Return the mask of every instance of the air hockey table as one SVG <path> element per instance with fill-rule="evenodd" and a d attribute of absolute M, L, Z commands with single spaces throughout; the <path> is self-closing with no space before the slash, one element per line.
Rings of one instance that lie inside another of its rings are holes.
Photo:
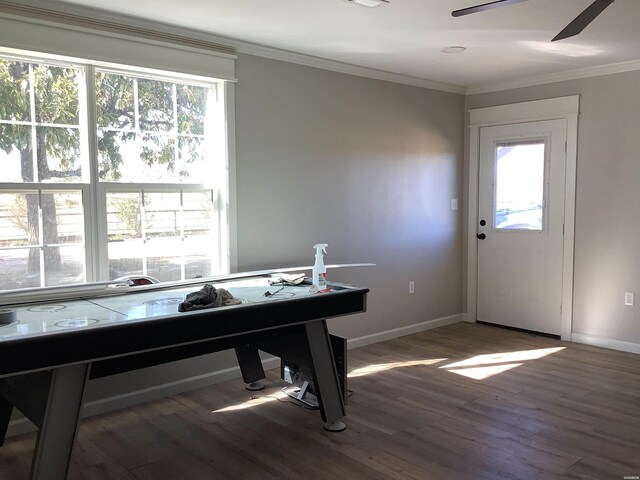
<path fill-rule="evenodd" d="M 273 275 L 266 272 L 253 272 L 166 286 L 160 285 L 100 289 L 99 293 L 82 293 L 40 302 L 0 306 L 15 311 L 15 318 L 10 324 L 0 325 L 0 446 L 4 440 L 13 408 L 20 410 L 38 429 L 30 476 L 32 480 L 61 480 L 66 478 L 77 432 L 86 384 L 93 379 L 227 349 L 235 349 L 244 381 L 249 384 L 265 377 L 258 350 L 311 365 L 321 415 L 326 429 L 340 431 L 346 427 L 342 421 L 345 409 L 330 342 L 326 319 L 365 311 L 368 288 L 329 282 L 330 291 L 311 294 L 308 284 L 278 287 L 272 285 Z M 237 305 L 179 313 L 178 306 L 187 294 L 199 290 L 206 283 L 226 289 L 242 302 Z"/>

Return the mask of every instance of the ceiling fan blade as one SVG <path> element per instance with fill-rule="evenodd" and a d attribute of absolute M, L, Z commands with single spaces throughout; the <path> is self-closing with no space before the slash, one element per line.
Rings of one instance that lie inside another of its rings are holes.
<path fill-rule="evenodd" d="M 528 0 L 496 0 L 483 4 L 465 8 L 453 11 L 451 14 L 453 17 L 457 17 L 479 12 L 491 9 L 508 5 L 522 2 Z"/>
<path fill-rule="evenodd" d="M 612 4 L 614 0 L 596 0 L 588 7 L 562 30 L 559 34 L 554 37 L 551 41 L 555 41 L 560 40 L 574 36 L 581 32 L 599 15 L 610 5 Z"/>

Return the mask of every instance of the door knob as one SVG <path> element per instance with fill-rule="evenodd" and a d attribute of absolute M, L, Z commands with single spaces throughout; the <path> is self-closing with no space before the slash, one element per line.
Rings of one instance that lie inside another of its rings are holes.
<path fill-rule="evenodd" d="M 486 238 L 486 234 L 484 233 L 480 233 L 476 235 L 479 240 L 484 240 Z"/>

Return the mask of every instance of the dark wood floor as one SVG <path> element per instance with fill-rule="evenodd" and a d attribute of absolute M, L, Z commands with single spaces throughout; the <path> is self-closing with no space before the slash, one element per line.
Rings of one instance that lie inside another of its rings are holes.
<path fill-rule="evenodd" d="M 325 433 L 317 411 L 306 410 L 278 396 L 283 384 L 275 371 L 269 372 L 267 391 L 251 394 L 236 380 L 82 421 L 70 475 L 75 480 L 130 479 L 142 480 L 281 479 L 373 480 L 404 479 L 429 480 L 577 479 L 586 480 L 621 479 L 640 475 L 640 356 L 545 338 L 483 325 L 461 323 L 350 351 L 349 368 L 356 376 L 351 378 L 346 432 Z M 0 451 L 0 478 L 8 480 L 27 478 L 34 441 L 34 433 L 11 438 Z M 513 355 L 494 355 L 509 352 L 521 352 Z"/>

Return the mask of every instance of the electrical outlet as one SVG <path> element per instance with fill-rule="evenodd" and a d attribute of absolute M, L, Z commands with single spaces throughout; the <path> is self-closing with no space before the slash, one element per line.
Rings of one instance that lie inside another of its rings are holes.
<path fill-rule="evenodd" d="M 634 304 L 634 296 L 635 296 L 633 292 L 625 292 L 625 298 L 624 296 L 625 305 L 629 306 L 633 306 Z"/>
<path fill-rule="evenodd" d="M 453 211 L 458 210 L 458 199 L 451 199 L 450 204 L 450 209 Z"/>
<path fill-rule="evenodd" d="M 409 281 L 409 293 L 411 294 L 415 293 L 415 284 L 412 280 L 410 283 Z"/>

